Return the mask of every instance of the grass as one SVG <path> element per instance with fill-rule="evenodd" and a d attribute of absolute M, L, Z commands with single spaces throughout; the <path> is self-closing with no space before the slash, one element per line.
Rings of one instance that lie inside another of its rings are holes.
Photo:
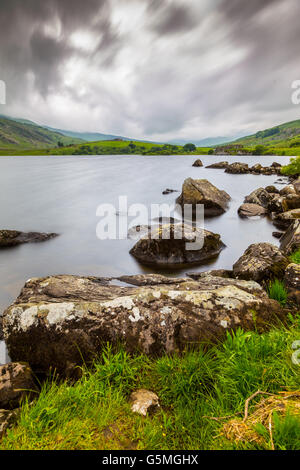
<path fill-rule="evenodd" d="M 108 346 L 92 370 L 84 369 L 82 378 L 72 386 L 67 382 L 59 383 L 53 380 L 43 384 L 41 394 L 33 404 L 24 402 L 19 422 L 0 442 L 0 449 L 145 449 L 149 450 L 214 449 L 270 449 L 271 442 L 266 428 L 259 430 L 265 434 L 261 442 L 235 442 L 224 437 L 221 431 L 226 420 L 214 420 L 209 417 L 224 417 L 243 412 L 246 399 L 258 390 L 272 393 L 300 390 L 300 366 L 294 365 L 291 358 L 293 353 L 292 344 L 300 338 L 300 315 L 289 318 L 289 324 L 260 335 L 256 332 L 244 332 L 240 330 L 233 334 L 228 334 L 225 341 L 207 350 L 190 351 L 183 354 L 152 359 L 143 355 L 131 356 L 121 349 L 115 353 Z M 299 419 L 292 416 L 279 416 L 274 418 L 273 436 L 276 449 L 300 449 Z M 158 394 L 161 406 L 155 414 L 143 418 L 131 412 L 129 401 L 130 393 L 138 388 L 146 388 Z M 250 404 L 249 412 L 260 401 L 259 397 Z"/>
<path fill-rule="evenodd" d="M 290 256 L 290 258 L 291 262 L 296 264 L 300 264 L 300 249 L 299 249 L 294 253 Z"/>
<path fill-rule="evenodd" d="M 270 298 L 276 300 L 284 307 L 287 303 L 288 293 L 284 283 L 277 279 L 271 282 L 270 281 L 268 288 L 267 287 L 268 294 Z"/>
<path fill-rule="evenodd" d="M 290 161 L 289 165 L 284 166 L 281 171 L 282 173 L 283 174 L 287 176 L 299 175 L 300 173 L 300 156 L 296 157 L 298 158 L 294 158 Z"/>

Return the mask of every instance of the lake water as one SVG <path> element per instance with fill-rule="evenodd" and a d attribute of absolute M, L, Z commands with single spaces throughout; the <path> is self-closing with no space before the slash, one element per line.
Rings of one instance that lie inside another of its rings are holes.
<path fill-rule="evenodd" d="M 100 219 L 96 215 L 96 209 L 100 204 L 109 203 L 118 207 L 118 196 L 128 196 L 128 204 L 140 203 L 148 205 L 174 202 L 178 194 L 161 195 L 166 188 L 181 189 L 184 178 L 191 177 L 196 179 L 206 178 L 219 188 L 228 192 L 232 198 L 229 210 L 222 216 L 204 221 L 206 229 L 220 234 L 226 246 L 218 258 L 208 265 L 192 266 L 191 271 L 204 271 L 208 269 L 230 268 L 251 243 L 266 242 L 279 243 L 271 234 L 276 229 L 268 219 L 250 220 L 240 219 L 237 214 L 238 207 L 243 203 L 244 197 L 257 188 L 276 183 L 277 176 L 231 175 L 221 170 L 191 167 L 196 156 L 127 156 L 0 157 L 0 228 L 26 231 L 57 232 L 60 236 L 47 242 L 27 245 L 1 250 L 0 255 L 0 308 L 1 312 L 15 299 L 27 279 L 57 274 L 69 274 L 103 276 L 117 276 L 160 271 L 140 265 L 128 252 L 136 241 L 130 240 L 99 240 L 96 236 L 96 226 Z M 205 165 L 224 160 L 231 162 L 242 161 L 250 164 L 261 163 L 269 166 L 274 160 L 285 164 L 289 161 L 289 157 L 234 157 L 200 156 Z M 189 269 L 185 268 L 168 273 L 180 276 Z M 0 362 L 4 347 L 0 343 Z"/>

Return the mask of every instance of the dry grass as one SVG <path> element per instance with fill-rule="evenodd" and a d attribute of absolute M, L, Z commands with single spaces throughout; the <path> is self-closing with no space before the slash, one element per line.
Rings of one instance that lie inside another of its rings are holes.
<path fill-rule="evenodd" d="M 260 446 L 264 444 L 266 439 L 258 430 L 262 426 L 268 431 L 270 439 L 271 447 L 273 450 L 275 449 L 273 437 L 273 418 L 276 413 L 283 417 L 289 415 L 300 418 L 300 392 L 281 392 L 276 395 L 271 395 L 265 392 L 258 391 L 249 398 L 245 404 L 245 409 L 244 418 L 238 418 L 232 419 L 226 423 L 223 427 L 221 434 L 225 436 L 227 439 L 236 443 L 242 442 L 255 443 Z M 268 395 L 268 398 L 263 398 L 254 408 L 253 412 L 249 415 L 249 407 L 250 401 L 259 395 Z"/>

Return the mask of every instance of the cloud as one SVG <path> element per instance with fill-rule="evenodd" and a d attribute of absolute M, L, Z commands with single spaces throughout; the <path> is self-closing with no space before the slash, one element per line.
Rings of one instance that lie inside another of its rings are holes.
<path fill-rule="evenodd" d="M 164 140 L 179 137 L 198 139 L 202 137 L 252 131 L 298 117 L 298 107 L 291 105 L 291 82 L 299 78 L 298 56 L 300 4 L 298 0 L 252 0 L 248 3 L 236 0 L 133 0 L 48 0 L 2 0 L 0 4 L 0 78 L 7 83 L 7 106 L 0 112 L 27 118 L 53 126 L 81 130 L 99 131 Z"/>

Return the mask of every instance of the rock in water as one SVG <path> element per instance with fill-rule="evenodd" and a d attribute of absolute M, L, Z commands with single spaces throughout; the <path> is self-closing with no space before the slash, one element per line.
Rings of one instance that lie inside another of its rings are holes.
<path fill-rule="evenodd" d="M 249 247 L 238 261 L 234 264 L 233 269 L 234 276 L 239 279 L 250 280 L 258 282 L 268 281 L 275 278 L 279 278 L 283 277 L 286 268 L 289 263 L 288 259 L 283 254 L 277 247 L 269 243 L 261 243 L 257 244 L 254 244 Z"/>
<path fill-rule="evenodd" d="M 238 214 L 243 218 L 248 218 L 252 217 L 263 216 L 267 214 L 267 211 L 262 206 L 255 204 L 243 204 L 238 210 Z"/>
<path fill-rule="evenodd" d="M 300 208 L 298 209 L 291 210 L 287 212 L 283 212 L 278 214 L 274 214 L 273 221 L 274 225 L 278 226 L 279 228 L 283 228 L 288 229 L 290 226 L 292 224 L 299 219 L 300 219 Z"/>
<path fill-rule="evenodd" d="M 250 170 L 248 164 L 244 163 L 235 162 L 235 163 L 228 165 L 226 169 L 225 170 L 226 173 L 233 174 L 245 174 L 249 173 Z"/>
<path fill-rule="evenodd" d="M 222 161 L 224 162 L 218 162 L 210 165 L 205 168 L 209 169 L 226 169 L 228 167 L 229 163 L 226 161 Z"/>
<path fill-rule="evenodd" d="M 263 188 L 259 188 L 251 193 L 250 195 L 246 197 L 244 203 L 247 204 L 256 204 L 266 209 L 268 208 L 268 206 L 272 200 L 272 196 Z"/>
<path fill-rule="evenodd" d="M 132 393 L 130 399 L 132 403 L 131 410 L 135 413 L 137 413 L 143 416 L 146 416 L 148 412 L 157 407 L 159 407 L 159 401 L 158 396 L 154 393 L 150 391 L 144 389 L 140 389 Z"/>
<path fill-rule="evenodd" d="M 199 159 L 195 161 L 193 165 L 193 167 L 203 167 L 203 164 L 201 160 Z"/>
<path fill-rule="evenodd" d="M 217 256 L 225 246 L 221 240 L 220 235 L 184 224 L 167 224 L 159 227 L 150 235 L 148 234 L 142 237 L 131 250 L 130 253 L 141 263 L 147 265 L 158 265 L 162 266 L 192 264 L 200 264 Z M 190 251 L 187 245 L 193 243 L 193 247 Z M 198 246 L 196 239 L 200 241 Z"/>
<path fill-rule="evenodd" d="M 42 242 L 58 236 L 57 234 L 53 233 L 48 233 L 50 234 L 44 233 L 34 232 L 26 233 L 18 231 L 8 230 L 0 230 L 0 248 L 10 247 L 15 246 L 26 243 Z"/>
<path fill-rule="evenodd" d="M 28 364 L 22 363 L 11 363 L 0 366 L 0 408 L 11 409 L 18 407 L 22 398 L 37 395 L 33 392 L 37 392 L 37 388 L 33 379 L 32 372 Z"/>
<path fill-rule="evenodd" d="M 296 251 L 300 248 L 300 220 L 296 220 L 289 228 L 287 231 L 283 236 L 280 241 L 280 249 L 287 255 L 289 255 Z"/>
<path fill-rule="evenodd" d="M 222 339 L 228 331 L 239 328 L 265 330 L 277 317 L 284 318 L 285 313 L 277 302 L 269 299 L 266 293 L 257 283 L 230 279 L 207 277 L 196 282 L 190 279 L 183 283 L 153 286 L 141 287 L 129 287 L 105 286 L 95 278 L 84 278 L 73 276 L 55 276 L 41 279 L 33 279 L 27 282 L 17 300 L 4 312 L 3 321 L 4 334 L 10 357 L 15 361 L 22 360 L 28 361 L 35 372 L 48 372 L 55 369 L 63 375 L 71 375 L 77 365 L 91 361 L 101 353 L 108 343 L 118 346 L 121 342 L 129 353 L 142 352 L 146 354 L 159 355 L 184 350 L 187 346 Z"/>
<path fill-rule="evenodd" d="M 208 181 L 204 179 L 200 180 L 196 180 L 189 178 L 184 181 L 181 196 L 176 200 L 183 208 L 184 204 L 191 204 L 195 210 L 197 204 L 204 205 L 205 213 L 206 218 L 223 214 L 228 209 L 228 205 L 231 198 L 225 191 L 220 190 Z"/>

